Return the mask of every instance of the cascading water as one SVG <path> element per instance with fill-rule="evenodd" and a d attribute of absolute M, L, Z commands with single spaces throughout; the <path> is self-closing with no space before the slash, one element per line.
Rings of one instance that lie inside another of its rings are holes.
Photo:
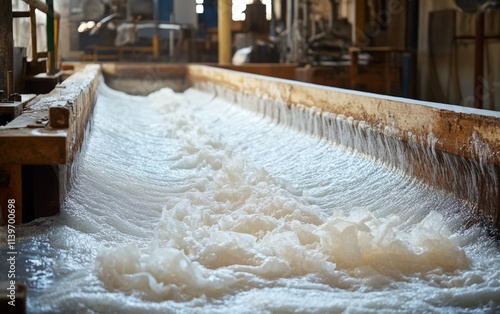
<path fill-rule="evenodd" d="M 480 227 L 462 228 L 464 218 L 459 214 L 467 211 L 470 204 L 325 140 L 333 136 L 325 125 L 332 124 L 313 112 L 308 120 L 295 108 L 285 115 L 283 110 L 267 107 L 269 118 L 241 108 L 217 97 L 192 89 L 178 95 L 166 88 L 146 97 L 125 95 L 101 84 L 92 131 L 75 172 L 74 183 L 59 216 L 38 220 L 18 228 L 19 277 L 26 281 L 29 289 L 29 313 L 116 313 L 215 312 L 239 313 L 274 312 L 357 312 L 361 313 L 454 312 L 494 312 L 500 310 L 500 248 Z M 292 124 L 302 123 L 300 132 L 288 127 L 282 120 L 296 114 Z M 317 138 L 304 134 L 304 130 L 316 130 Z"/>

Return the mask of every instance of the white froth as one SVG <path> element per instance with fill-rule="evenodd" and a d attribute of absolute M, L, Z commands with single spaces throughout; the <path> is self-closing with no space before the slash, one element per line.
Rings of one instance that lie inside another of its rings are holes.
<path fill-rule="evenodd" d="M 498 309 L 500 305 L 500 249 L 476 228 L 463 231 L 454 220 L 442 215 L 450 208 L 466 205 L 448 195 L 404 178 L 379 165 L 314 138 L 306 136 L 193 89 L 179 95 L 166 88 L 146 97 L 129 96 L 101 85 L 93 131 L 74 186 L 59 217 L 40 220 L 21 228 L 27 280 L 32 289 L 29 305 L 31 312 L 64 312 L 85 313 L 91 310 L 99 313 L 234 312 L 478 312 Z"/>

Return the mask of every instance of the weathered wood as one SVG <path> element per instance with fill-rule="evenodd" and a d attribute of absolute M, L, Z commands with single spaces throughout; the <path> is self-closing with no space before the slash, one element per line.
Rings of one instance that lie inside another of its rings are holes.
<path fill-rule="evenodd" d="M 83 142 L 89 120 L 95 103 L 96 91 L 100 77 L 99 66 L 93 65 L 87 67 L 71 76 L 50 93 L 46 95 L 40 95 L 30 102 L 20 116 L 0 129 L 0 200 L 3 204 L 9 199 L 16 199 L 16 222 L 27 221 L 40 217 L 57 214 L 61 203 L 68 191 L 71 179 L 71 164 L 79 152 Z M 6 224 L 4 208 L 2 204 L 2 224 Z"/>
<path fill-rule="evenodd" d="M 13 60 L 14 62 L 13 51 L 14 46 L 13 37 L 13 28 L 12 24 L 13 20 L 12 9 L 12 0 L 0 0 L 0 50 L 1 54 L 0 67 L 0 90 L 7 91 L 8 86 L 7 79 L 7 72 L 13 70 Z"/>
<path fill-rule="evenodd" d="M 49 109 L 49 123 L 50 127 L 57 129 L 64 129 L 69 127 L 70 112 L 69 108 L 65 107 L 65 105 L 57 104 L 56 105 L 52 105 Z"/>
<path fill-rule="evenodd" d="M 6 115 L 10 116 L 11 121 L 12 120 L 19 116 L 24 108 L 25 105 L 35 98 L 35 95 L 23 94 L 25 95 L 18 95 L 21 97 L 21 101 L 0 102 L 0 115 Z"/>
<path fill-rule="evenodd" d="M 0 164 L 65 164 L 73 159 L 83 141 L 86 126 L 94 106 L 97 87 L 100 75 L 98 66 L 94 65 L 87 67 L 71 76 L 49 94 L 38 96 L 24 111 L 20 116 L 0 130 Z M 52 127 L 46 127 L 49 116 L 49 110 L 52 105 L 63 105 L 68 115 L 67 127 L 56 129 Z"/>
<path fill-rule="evenodd" d="M 0 164 L 8 163 L 23 164 L 64 164 L 68 158 L 67 147 L 67 138 L 68 132 L 65 130 L 60 130 L 56 132 L 50 131 L 44 129 L 32 128 L 28 128 L 21 130 L 6 130 L 1 132 L 0 139 Z"/>
<path fill-rule="evenodd" d="M 29 18 L 30 16 L 30 12 L 28 11 L 14 11 L 12 12 L 13 14 L 13 18 Z"/>
<path fill-rule="evenodd" d="M 320 86 L 253 75 L 198 65 L 188 65 L 188 75 L 193 85 L 201 85 L 208 82 L 236 91 L 290 104 L 300 104 L 309 107 L 313 106 L 328 112 L 354 118 L 358 121 L 363 121 L 382 132 L 388 127 L 396 131 L 385 135 L 404 141 L 412 141 L 417 143 L 426 142 L 430 134 L 436 137 L 435 149 L 448 153 L 500 166 L 500 112 L 477 110 L 470 108 L 420 101 Z M 489 148 L 490 154 L 483 156 L 479 150 L 479 146 Z"/>

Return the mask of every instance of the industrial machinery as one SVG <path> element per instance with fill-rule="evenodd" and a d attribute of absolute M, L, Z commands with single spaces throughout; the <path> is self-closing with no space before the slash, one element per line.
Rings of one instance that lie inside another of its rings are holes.
<path fill-rule="evenodd" d="M 348 53 L 348 49 L 352 44 L 352 25 L 344 18 L 339 17 L 339 13 L 338 8 L 339 4 L 337 0 L 331 0 L 329 1 L 287 1 L 286 24 L 286 31 L 281 34 L 282 38 L 281 42 L 282 46 L 281 52 L 285 55 L 281 58 L 287 62 L 293 62 L 301 64 L 318 64 L 335 61 L 339 61 Z"/>
<path fill-rule="evenodd" d="M 106 2 L 98 0 L 89 0 L 82 3 L 82 19 L 78 27 L 80 49 L 85 52 L 81 59 L 90 61 L 107 60 L 142 59 L 159 60 L 162 47 L 168 47 L 168 58 L 177 57 L 176 61 L 189 59 L 191 53 L 182 54 L 181 50 L 183 46 L 189 46 L 189 40 L 192 36 L 191 32 L 195 29 L 196 24 L 192 17 L 174 16 L 173 10 L 168 17 L 161 16 L 158 9 L 160 4 L 158 1 L 150 1 L 118 0 Z M 189 7 L 187 3 L 182 4 Z M 163 11 L 172 10 L 170 8 Z"/>

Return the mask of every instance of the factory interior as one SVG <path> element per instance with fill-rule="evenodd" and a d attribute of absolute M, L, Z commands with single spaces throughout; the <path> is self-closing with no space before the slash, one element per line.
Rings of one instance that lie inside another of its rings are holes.
<path fill-rule="evenodd" d="M 449 104 L 492 110 L 500 110 L 500 95 L 498 91 L 500 72 L 499 47 L 500 21 L 497 1 L 400 1 L 390 0 L 261 1 L 246 0 L 227 2 L 231 14 L 218 26 L 218 13 L 222 5 L 213 0 L 195 1 L 104 1 L 53 1 L 51 8 L 55 11 L 54 24 L 46 22 L 47 4 L 37 1 L 20 1 L 12 1 L 12 10 L 4 10 L 2 21 L 2 62 L 0 85 L 7 99 L 7 71 L 13 71 L 15 84 L 11 93 L 40 93 L 50 91 L 64 76 L 74 63 L 100 62 L 208 63 L 230 68 L 238 66 L 238 70 L 324 85 Z M 5 52 L 13 43 L 14 55 Z M 222 39 L 220 32 L 230 33 L 229 38 Z M 9 8 L 8 1 L 1 6 Z"/>
<path fill-rule="evenodd" d="M 495 313 L 500 309 L 500 0 L 4 0 L 0 0 L 0 249 L 3 257 L 0 285 L 8 295 L 0 297 L 0 313 L 409 313 Z"/>

